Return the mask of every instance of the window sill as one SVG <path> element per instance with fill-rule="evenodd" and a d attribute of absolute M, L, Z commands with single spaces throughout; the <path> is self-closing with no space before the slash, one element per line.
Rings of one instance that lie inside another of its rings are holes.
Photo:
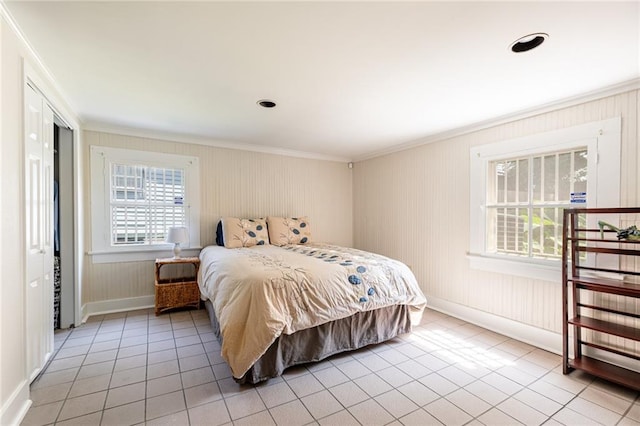
<path fill-rule="evenodd" d="M 86 253 L 91 256 L 93 264 L 106 263 L 133 262 L 155 260 L 156 258 L 173 257 L 173 253 L 172 248 L 168 247 L 148 249 L 133 249 L 113 251 L 103 251 L 99 252 L 95 251 Z M 184 257 L 198 256 L 201 249 L 200 247 L 182 249 L 181 256 Z"/>
<path fill-rule="evenodd" d="M 466 253 L 471 269 L 487 271 L 517 276 L 532 279 L 554 282 L 561 282 L 561 262 L 546 261 L 524 260 L 479 254 L 471 253 Z"/>

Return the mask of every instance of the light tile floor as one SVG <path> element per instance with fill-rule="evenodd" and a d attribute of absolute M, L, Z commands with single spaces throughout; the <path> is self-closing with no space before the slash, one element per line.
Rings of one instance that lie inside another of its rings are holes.
<path fill-rule="evenodd" d="M 44 373 L 31 386 L 32 405 L 22 425 L 130 425 L 134 424 L 215 425 L 306 425 L 426 425 L 430 424 L 463 425 L 566 424 L 640 425 L 640 401 L 638 392 L 616 386 L 579 372 L 566 376 L 561 374 L 561 357 L 437 312 L 427 310 L 421 325 L 412 332 L 386 343 L 333 357 L 320 363 L 292 368 L 282 376 L 256 386 L 239 386 L 232 379 L 204 310 L 177 312 L 156 317 L 150 310 L 93 317 L 76 329 L 57 332 L 55 336 L 57 352 Z"/>

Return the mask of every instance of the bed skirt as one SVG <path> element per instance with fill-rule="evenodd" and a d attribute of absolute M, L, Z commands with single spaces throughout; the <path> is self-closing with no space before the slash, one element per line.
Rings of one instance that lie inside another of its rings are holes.
<path fill-rule="evenodd" d="M 286 368 L 296 365 L 319 361 L 336 354 L 361 348 L 373 344 L 380 343 L 411 331 L 411 324 L 408 306 L 398 305 L 375 310 L 357 313 L 352 316 L 327 323 L 305 330 L 301 330 L 290 335 L 280 335 L 258 361 L 240 378 L 233 378 L 237 382 L 254 384 L 281 375 Z M 211 301 L 207 300 L 205 304 L 214 332 L 221 341 L 219 324 Z"/>

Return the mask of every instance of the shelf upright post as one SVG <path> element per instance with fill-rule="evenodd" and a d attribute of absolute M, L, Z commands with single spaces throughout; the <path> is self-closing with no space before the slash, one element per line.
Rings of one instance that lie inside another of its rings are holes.
<path fill-rule="evenodd" d="M 567 298 L 568 290 L 568 249 L 568 218 L 570 214 L 570 210 L 566 208 L 563 212 L 563 240 L 562 245 L 563 249 L 562 260 L 562 314 L 563 322 L 562 326 L 563 338 L 562 344 L 563 364 L 563 373 L 567 374 L 571 371 L 568 360 L 568 296 Z"/>
<path fill-rule="evenodd" d="M 570 213 L 571 219 L 570 230 L 571 240 L 571 269 L 572 305 L 573 309 L 572 313 L 573 317 L 579 317 L 580 315 L 579 309 L 580 297 L 580 291 L 576 285 L 574 279 L 579 276 L 579 247 L 580 243 L 579 232 L 579 226 L 578 222 L 579 213 L 579 209 L 575 209 Z M 578 324 L 574 328 L 574 334 L 573 338 L 574 344 L 574 359 L 579 359 L 582 355 L 581 339 L 582 337 L 582 329 Z"/>

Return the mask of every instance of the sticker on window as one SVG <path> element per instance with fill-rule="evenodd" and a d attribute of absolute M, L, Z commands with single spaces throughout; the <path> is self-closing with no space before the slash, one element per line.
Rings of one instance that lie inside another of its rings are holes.
<path fill-rule="evenodd" d="M 579 204 L 586 203 L 586 192 L 572 192 L 570 195 L 570 202 L 573 204 Z"/>
<path fill-rule="evenodd" d="M 177 205 L 183 205 L 184 203 L 183 197 L 177 196 L 175 197 L 174 198 L 174 204 Z"/>

